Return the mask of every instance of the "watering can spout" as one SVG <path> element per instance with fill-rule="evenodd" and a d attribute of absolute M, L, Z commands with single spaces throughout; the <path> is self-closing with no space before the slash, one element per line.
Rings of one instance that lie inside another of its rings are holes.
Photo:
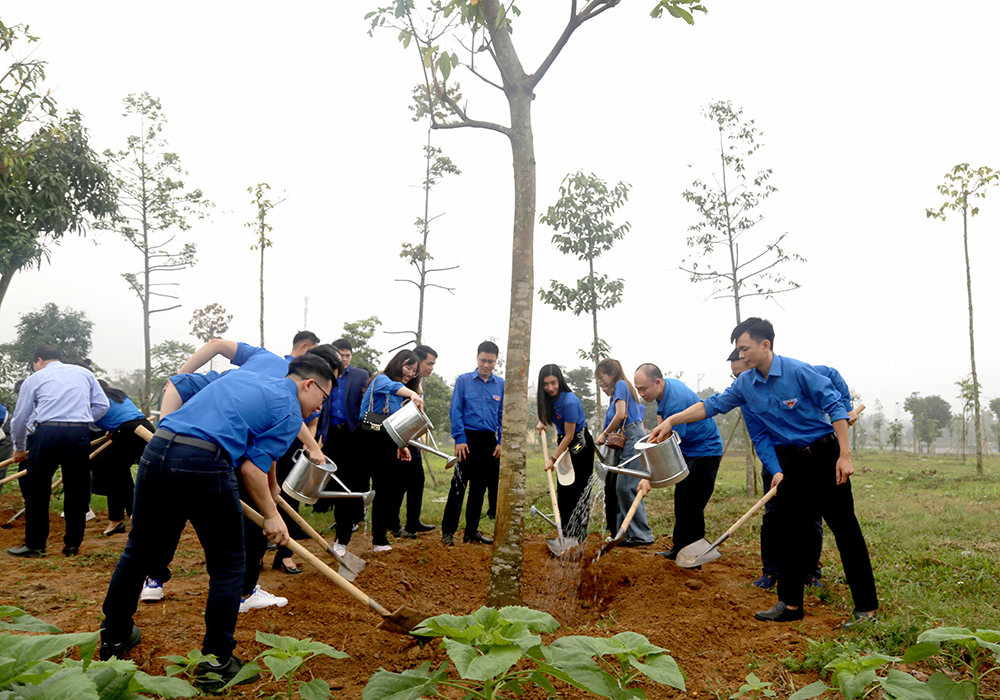
<path fill-rule="evenodd" d="M 610 472 L 648 480 L 653 488 L 660 488 L 673 484 L 686 478 L 688 474 L 687 465 L 679 446 L 679 440 L 675 434 L 663 442 L 654 444 L 649 443 L 647 438 L 643 438 L 634 443 L 637 454 L 615 467 L 598 462 L 595 470 L 602 479 Z M 640 460 L 642 469 L 629 469 L 623 467 L 636 459 Z"/>
<path fill-rule="evenodd" d="M 603 463 L 599 463 L 602 469 L 606 472 L 613 472 L 624 475 L 631 476 L 642 479 L 649 479 L 653 476 L 649 472 L 623 468 L 623 466 L 614 466 L 604 465 Z"/>

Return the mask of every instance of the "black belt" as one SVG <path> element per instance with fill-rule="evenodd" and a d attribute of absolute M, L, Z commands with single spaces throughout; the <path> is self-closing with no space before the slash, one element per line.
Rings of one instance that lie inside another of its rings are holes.
<path fill-rule="evenodd" d="M 328 426 L 328 433 L 332 431 L 344 429 L 349 429 L 348 423 L 344 422 L 346 423 L 342 423 L 334 425 L 332 424 Z"/>
<path fill-rule="evenodd" d="M 815 448 L 819 448 L 826 444 L 837 440 L 835 433 L 831 432 L 819 439 L 808 445 L 803 447 L 791 446 L 777 446 L 775 447 L 787 450 L 794 450 L 810 452 Z"/>
<path fill-rule="evenodd" d="M 90 423 L 84 422 L 72 422 L 50 421 L 46 421 L 38 424 L 39 426 L 58 427 L 89 427 Z"/>
<path fill-rule="evenodd" d="M 174 443 L 192 447 L 198 449 L 213 453 L 217 453 L 221 450 L 220 446 L 212 442 L 188 436 L 176 434 L 170 431 L 163 429 L 157 429 L 153 436 L 167 440 Z"/>

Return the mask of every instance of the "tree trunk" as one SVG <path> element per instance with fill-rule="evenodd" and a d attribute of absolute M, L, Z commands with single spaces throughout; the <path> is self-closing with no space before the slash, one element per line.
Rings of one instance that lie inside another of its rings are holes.
<path fill-rule="evenodd" d="M 597 415 L 591 418 L 596 422 L 600 420 L 603 413 L 601 396 L 603 392 L 596 378 L 596 369 L 601 359 L 597 356 L 596 349 L 599 340 L 597 318 L 597 303 L 596 290 L 594 284 L 593 253 L 592 245 L 589 260 L 592 314 L 593 332 L 593 358 L 595 373 L 595 394 Z"/>
<path fill-rule="evenodd" d="M 261 216 L 260 247 L 260 283 L 259 287 L 260 299 L 260 317 L 259 321 L 260 329 L 260 347 L 265 347 L 264 318 L 264 263 L 265 239 L 263 226 L 264 222 L 263 213 L 262 211 Z"/>
<path fill-rule="evenodd" d="M 982 445 L 979 388 L 975 355 L 971 272 L 968 247 L 968 232 L 967 225 L 968 217 L 967 206 L 968 192 L 964 192 L 963 196 L 966 203 L 963 207 L 963 239 L 965 258 L 969 312 L 969 326 L 971 369 L 973 389 L 975 430 L 976 440 L 976 473 L 981 476 L 983 472 L 983 452 Z"/>
<path fill-rule="evenodd" d="M 533 227 L 535 219 L 536 171 L 530 110 L 533 94 L 523 87 L 526 79 L 507 32 L 491 30 L 498 62 L 505 78 L 505 87 L 510 109 L 510 136 L 513 160 L 515 205 L 514 210 L 511 289 L 502 440 L 502 451 L 494 546 L 487 595 L 487 605 L 497 607 L 523 604 L 522 586 L 528 405 L 528 368 L 530 353 L 534 290 L 533 273 Z M 487 16 L 496 18 L 497 2 L 485 2 Z"/>

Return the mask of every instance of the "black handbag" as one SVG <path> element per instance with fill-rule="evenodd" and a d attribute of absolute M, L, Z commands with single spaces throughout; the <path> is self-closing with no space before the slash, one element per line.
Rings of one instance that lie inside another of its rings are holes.
<path fill-rule="evenodd" d="M 365 413 L 360 422 L 360 428 L 367 432 L 378 433 L 382 431 L 382 424 L 389 415 L 389 402 L 387 396 L 384 408 L 382 412 L 377 412 L 373 411 L 374 393 L 374 387 L 370 397 L 369 410 Z"/>

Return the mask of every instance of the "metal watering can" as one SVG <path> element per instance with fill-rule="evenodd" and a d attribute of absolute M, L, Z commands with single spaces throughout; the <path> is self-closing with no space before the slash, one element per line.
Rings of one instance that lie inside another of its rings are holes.
<path fill-rule="evenodd" d="M 433 435 L 429 432 L 433 425 L 429 418 L 413 402 L 407 402 L 397 411 L 389 416 L 383 421 L 382 426 L 398 447 L 402 448 L 408 445 L 428 452 L 447 460 L 446 469 L 453 467 L 458 461 L 457 456 L 451 456 L 437 449 L 436 442 L 432 448 L 416 439 L 428 433 L 433 443 Z"/>
<path fill-rule="evenodd" d="M 295 454 L 295 464 L 282 485 L 283 491 L 290 496 L 308 505 L 314 504 L 321 498 L 362 498 L 365 506 L 370 505 L 375 496 L 375 491 L 359 492 L 352 492 L 335 474 L 338 466 L 326 456 L 326 464 L 320 465 L 313 463 L 306 455 L 302 449 Z M 344 491 L 323 491 L 331 478 L 343 487 Z"/>
<path fill-rule="evenodd" d="M 648 435 L 635 443 L 637 455 L 616 466 L 606 465 L 599 461 L 594 469 L 603 481 L 609 471 L 648 480 L 653 488 L 663 488 L 685 479 L 689 473 L 686 463 L 680 448 L 680 441 L 676 433 L 672 433 L 670 437 L 659 443 L 653 444 L 648 442 Z M 624 466 L 638 458 L 646 470 L 629 469 Z"/>

